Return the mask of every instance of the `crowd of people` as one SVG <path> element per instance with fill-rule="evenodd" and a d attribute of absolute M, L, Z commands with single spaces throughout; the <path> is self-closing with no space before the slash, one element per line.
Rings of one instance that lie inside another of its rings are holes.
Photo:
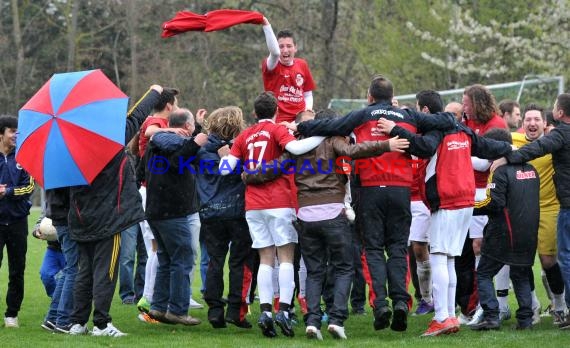
<path fill-rule="evenodd" d="M 246 127 L 242 110 L 235 106 L 193 112 L 178 105 L 179 90 L 153 85 L 128 113 L 125 135 L 128 145 L 112 159 L 90 185 L 46 190 L 43 216 L 50 218 L 58 236 L 48 244 L 41 274 L 51 304 L 41 325 L 46 330 L 74 335 L 125 336 L 112 322 L 110 308 L 118 279 L 122 304 L 136 304 L 141 322 L 194 326 L 202 322 L 189 314 L 189 309 L 200 305 L 192 299 L 191 284 L 199 253 L 203 298 L 208 307 L 207 320 L 215 330 L 231 324 L 247 330 L 253 327 L 246 317 L 257 291 L 260 314 L 256 323 L 265 337 L 295 336 L 296 296 L 308 338 L 322 340 L 321 323 L 334 339 L 347 339 L 344 324 L 350 314 L 364 314 L 366 281 L 375 330 L 406 331 L 415 296 L 415 315 L 434 315 L 422 336 L 458 333 L 462 324 L 474 330 L 498 329 L 512 315 L 507 301 L 511 279 L 517 302 L 516 329 L 528 329 L 540 321 L 541 305 L 536 295 L 532 265 L 538 252 L 554 323 L 561 329 L 570 329 L 570 189 L 565 180 L 570 176 L 570 94 L 559 94 L 550 113 L 535 103 L 522 107 L 509 99 L 498 104 L 484 85 L 466 87 L 462 100 L 445 105 L 436 91 L 426 90 L 417 93 L 415 105 L 397 105 L 391 80 L 381 75 L 373 76 L 368 88 L 368 105 L 343 117 L 329 108 L 313 113 L 313 91 L 316 87 L 307 62 L 297 57 L 294 36 L 290 31 L 274 32 L 266 18 L 262 26 L 270 54 L 261 64 L 265 91 L 256 97 L 253 108 L 257 123 Z M 18 314 L 23 298 L 29 209 L 34 180 L 14 160 L 18 118 L 0 116 L 0 150 L 6 159 L 0 165 L 0 248 L 8 247 L 9 278 L 4 326 L 19 327 Z M 228 254 L 229 285 L 224 298 L 224 268 Z M 410 276 L 417 292 L 412 296 L 407 289 Z M 33 235 L 45 240 L 38 221 Z M 93 311 L 93 327 L 87 326 Z"/>

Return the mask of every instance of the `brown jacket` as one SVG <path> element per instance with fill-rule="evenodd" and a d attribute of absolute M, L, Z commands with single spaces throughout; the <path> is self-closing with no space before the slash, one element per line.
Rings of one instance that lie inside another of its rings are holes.
<path fill-rule="evenodd" d="M 347 179 L 342 167 L 343 159 L 340 157 L 348 157 L 346 162 L 356 159 L 377 156 L 385 152 L 390 151 L 388 141 L 378 142 L 369 141 L 354 145 L 350 145 L 346 137 L 334 136 L 326 139 L 315 149 L 307 153 L 296 157 L 295 182 L 297 186 L 299 207 L 332 203 L 344 203 L 345 187 Z"/>
<path fill-rule="evenodd" d="M 357 159 L 378 156 L 385 152 L 390 151 L 388 141 L 377 142 L 373 141 L 368 141 L 354 145 L 350 145 L 346 137 L 334 136 L 325 139 L 322 143 L 313 150 L 299 156 L 294 156 L 294 160 L 289 159 L 292 155 L 286 152 L 281 158 L 275 160 L 271 167 L 279 170 L 261 170 L 259 167 L 255 174 L 242 173 L 242 180 L 249 185 L 255 185 L 264 183 L 275 179 L 283 173 L 295 173 L 295 182 L 297 186 L 299 207 L 332 203 L 343 203 L 347 178 L 341 164 Z"/>

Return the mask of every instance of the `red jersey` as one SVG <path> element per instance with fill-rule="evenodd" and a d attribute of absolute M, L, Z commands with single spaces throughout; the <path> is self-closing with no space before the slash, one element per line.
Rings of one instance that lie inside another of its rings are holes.
<path fill-rule="evenodd" d="M 152 125 L 156 125 L 160 128 L 168 128 L 168 120 L 162 117 L 148 116 L 140 127 L 139 144 L 139 157 L 143 156 L 146 149 L 147 143 L 148 145 L 149 138 L 144 135 L 148 127 Z"/>
<path fill-rule="evenodd" d="M 482 136 L 491 129 L 496 128 L 500 128 L 504 129 L 509 130 L 505 121 L 498 115 L 494 114 L 492 118 L 485 124 L 479 123 L 474 120 L 468 119 L 465 124 L 474 131 L 476 135 Z M 484 172 L 474 171 L 475 175 L 476 188 L 486 188 L 488 179 L 489 172 L 488 170 Z"/>
<path fill-rule="evenodd" d="M 284 121 L 291 122 L 295 120 L 296 114 L 305 109 L 305 102 L 303 93 L 314 90 L 316 86 L 308 65 L 306 61 L 300 58 L 295 58 L 292 66 L 286 66 L 278 62 L 274 70 L 269 71 L 267 67 L 267 58 L 262 61 L 262 74 L 265 91 L 269 91 L 273 92 L 278 101 L 278 113 L 276 123 Z"/>
<path fill-rule="evenodd" d="M 235 140 L 230 153 L 241 161 L 238 165 L 246 165 L 249 170 L 253 170 L 260 163 L 268 163 L 280 157 L 283 153 L 287 144 L 292 141 L 296 140 L 284 126 L 277 125 L 270 120 L 262 120 L 257 124 L 248 128 L 241 133 Z M 279 208 L 294 208 L 295 204 L 292 195 L 292 181 L 289 175 L 282 175 L 275 180 L 259 185 L 247 185 L 245 198 L 246 210 L 255 210 Z M 269 166 L 267 170 L 272 170 Z"/>

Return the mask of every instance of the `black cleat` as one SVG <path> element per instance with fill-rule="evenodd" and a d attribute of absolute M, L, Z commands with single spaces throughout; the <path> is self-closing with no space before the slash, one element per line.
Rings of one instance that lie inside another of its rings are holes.
<path fill-rule="evenodd" d="M 249 329 L 253 328 L 252 327 L 251 323 L 245 319 L 241 321 L 232 319 L 233 318 L 226 317 L 225 321 L 240 328 Z"/>
<path fill-rule="evenodd" d="M 273 318 L 270 317 L 263 313 L 262 312 L 258 320 L 258 325 L 261 329 L 264 336 L 272 338 L 277 336 L 277 334 L 275 330 Z"/>
<path fill-rule="evenodd" d="M 500 327 L 500 322 L 497 320 L 489 320 L 485 319 L 479 323 L 474 324 L 472 325 L 468 325 L 468 327 L 472 330 L 478 331 L 489 330 L 498 330 Z"/>
<path fill-rule="evenodd" d="M 290 337 L 294 337 L 294 333 L 291 319 L 286 316 L 284 312 L 280 310 L 277 314 L 275 318 L 275 320 L 276 324 L 280 327 L 283 334 L 284 335 Z"/>
<path fill-rule="evenodd" d="M 386 328 L 391 325 L 390 324 L 390 320 L 392 316 L 392 314 L 391 310 L 387 307 L 382 307 L 375 311 L 374 312 L 374 318 L 375 316 L 374 325 L 374 329 L 377 330 L 381 330 Z"/>
<path fill-rule="evenodd" d="M 394 308 L 394 314 L 392 322 L 390 328 L 394 331 L 405 331 L 407 328 L 407 322 L 408 308 L 407 304 L 401 302 L 395 305 Z"/>

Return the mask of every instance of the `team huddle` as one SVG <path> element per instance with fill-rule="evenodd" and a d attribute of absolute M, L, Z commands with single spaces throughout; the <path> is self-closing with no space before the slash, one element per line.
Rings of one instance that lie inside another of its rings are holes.
<path fill-rule="evenodd" d="M 517 302 L 516 329 L 529 329 L 540 320 L 540 304 L 536 295 L 532 267 L 538 250 L 555 324 L 562 329 L 570 328 L 570 188 L 570 99 L 570 94 L 559 94 L 551 114 L 557 126 L 549 128 L 545 109 L 529 103 L 521 113 L 518 103 L 504 100 L 498 107 L 492 94 L 482 84 L 465 88 L 462 101 L 444 105 L 439 93 L 427 90 L 417 93 L 415 106 L 398 106 L 391 81 L 381 74 L 373 77 L 367 89 L 368 106 L 342 117 L 330 108 L 313 112 L 313 91 L 316 87 L 306 60 L 295 57 L 296 47 L 292 32 L 282 31 L 275 35 L 267 18 L 262 25 L 270 55 L 260 64 L 265 92 L 256 97 L 253 108 L 257 123 L 246 128 L 242 109 L 231 105 L 209 113 L 202 109 L 195 114 L 178 106 L 179 90 L 153 85 L 128 113 L 126 133 L 127 149 L 117 154 L 90 185 L 46 190 L 44 215 L 52 220 L 58 236 L 47 249 L 60 251 L 62 276 L 45 287 L 53 301 L 41 327 L 59 333 L 120 337 L 126 334 L 113 325 L 109 311 L 119 275 L 119 250 L 126 247 L 126 236 L 133 234 L 132 254 L 139 234 L 147 257 L 141 289 L 128 300 L 137 304 L 141 322 L 197 326 L 201 320 L 188 314 L 192 298 L 191 283 L 199 248 L 208 265 L 202 275 L 204 299 L 208 306 L 207 320 L 215 330 L 231 324 L 247 330 L 253 327 L 246 317 L 257 290 L 261 310 L 257 323 L 264 337 L 295 336 L 295 296 L 300 304 L 307 338 L 322 340 L 322 324 L 334 339 L 346 339 L 345 325 L 351 301 L 353 315 L 364 312 L 364 289 L 359 302 L 351 298 L 366 279 L 374 330 L 406 331 L 413 304 L 406 279 L 413 276 L 417 315 L 434 314 L 422 337 L 456 333 L 463 324 L 474 330 L 497 329 L 512 316 L 507 300 L 511 279 Z M 22 204 L 33 190 L 33 181 L 14 161 L 16 118 L 0 117 L 0 144 L 7 161 L 1 164 L 0 210 L 4 211 L 2 228 L 27 233 L 28 204 Z M 26 239 L 20 238 L 7 244 L 9 256 L 21 255 L 10 263 L 10 280 L 5 317 L 5 327 L 17 327 L 23 289 Z M 228 253 L 229 287 L 224 299 L 224 269 Z M 37 224 L 34 235 L 45 240 Z M 169 166 L 156 167 L 158 157 Z M 87 326 L 93 308 L 93 329 Z M 186 164 L 199 169 L 184 171 Z"/>

